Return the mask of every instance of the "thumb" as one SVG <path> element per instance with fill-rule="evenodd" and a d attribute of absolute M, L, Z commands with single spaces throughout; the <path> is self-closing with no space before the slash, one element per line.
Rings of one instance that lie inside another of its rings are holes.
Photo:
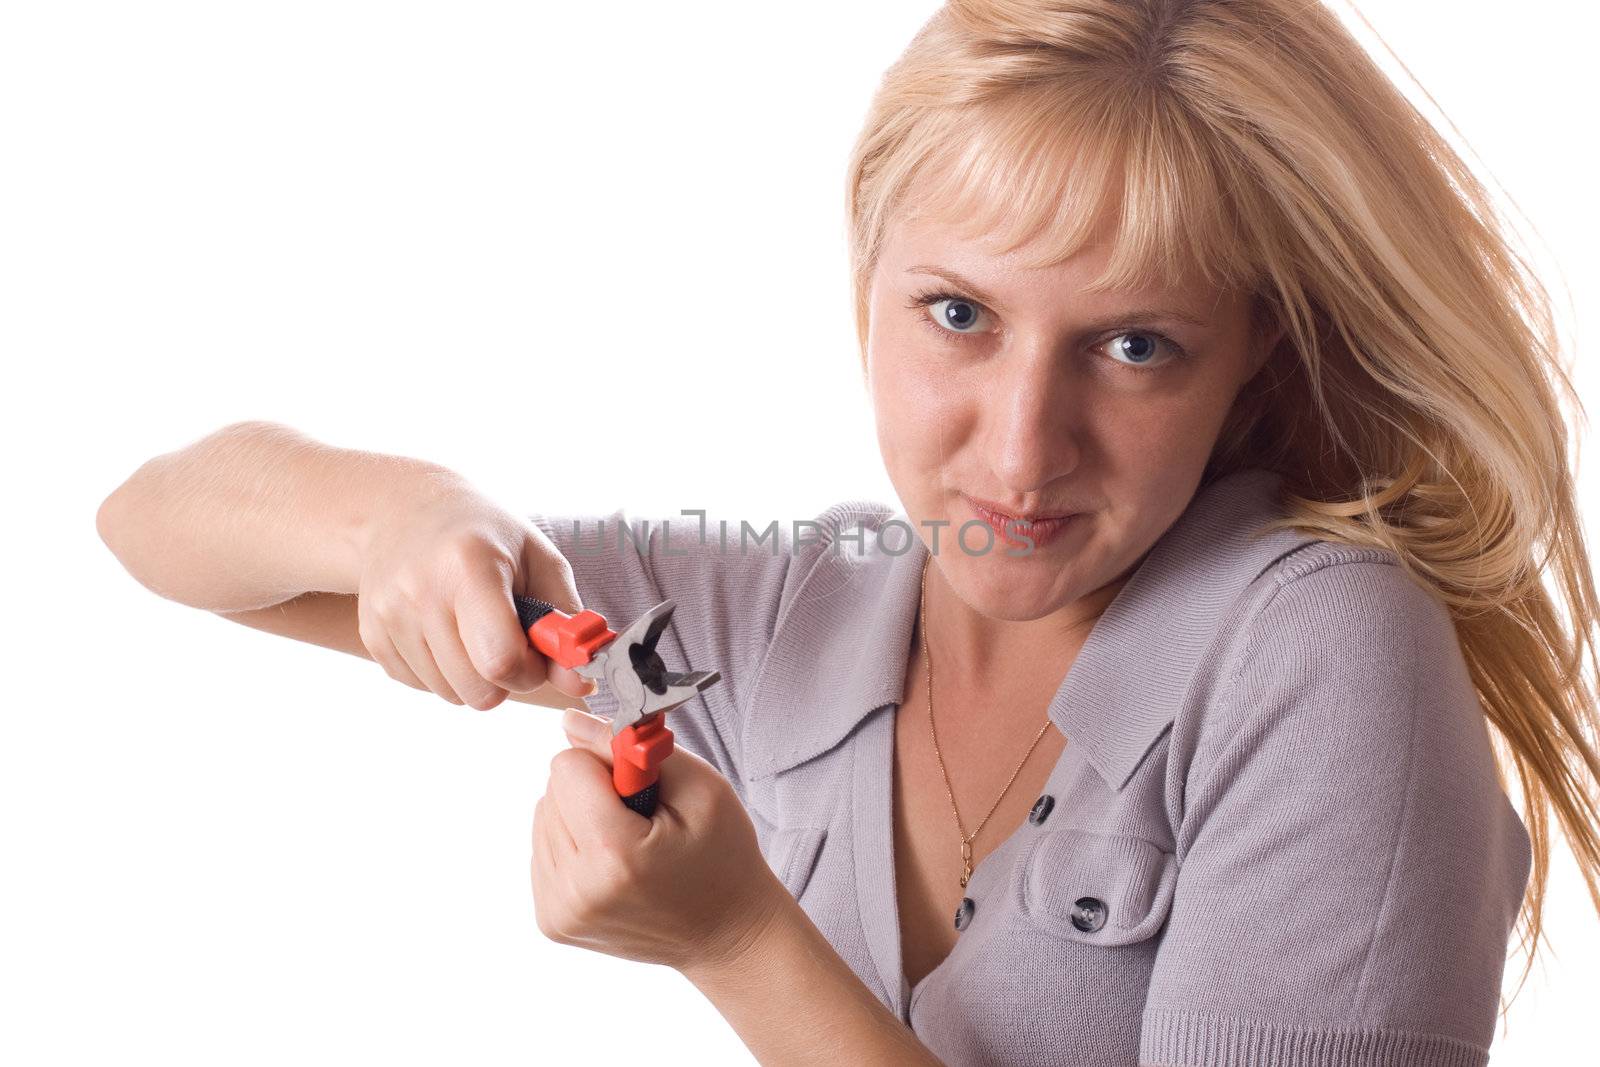
<path fill-rule="evenodd" d="M 573 746 L 592 752 L 609 766 L 612 761 L 611 739 L 612 733 L 609 721 L 576 708 L 569 707 L 563 711 L 562 726 Z"/>
<path fill-rule="evenodd" d="M 543 538 L 529 535 L 524 538 L 520 560 L 519 591 L 542 600 L 568 615 L 574 615 L 583 609 L 573 579 L 570 564 Z M 599 690 L 597 682 L 551 660 L 544 660 L 546 677 L 557 689 L 571 697 L 586 698 Z M 530 653 L 540 659 L 545 659 L 535 650 L 530 648 Z"/>
<path fill-rule="evenodd" d="M 473 668 L 485 680 L 510 692 L 530 692 L 542 686 L 546 681 L 545 659 L 530 643 L 520 624 L 511 600 L 512 568 L 499 561 L 491 561 L 471 571 L 455 592 L 453 606 L 459 637 Z"/>

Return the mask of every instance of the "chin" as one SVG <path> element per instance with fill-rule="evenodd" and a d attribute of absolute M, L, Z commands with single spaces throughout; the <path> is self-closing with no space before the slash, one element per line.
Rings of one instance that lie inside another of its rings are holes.
<path fill-rule="evenodd" d="M 982 556 L 967 556 L 958 549 L 953 556 L 944 552 L 943 547 L 936 563 L 959 596 L 975 610 L 997 620 L 1022 622 L 1044 617 L 1083 595 L 1058 561 L 1048 560 L 1042 551 L 1029 556 L 1006 556 L 1002 550 Z"/>

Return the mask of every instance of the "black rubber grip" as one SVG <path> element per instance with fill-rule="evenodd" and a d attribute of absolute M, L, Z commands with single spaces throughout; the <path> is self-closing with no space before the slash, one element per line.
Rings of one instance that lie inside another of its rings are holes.
<path fill-rule="evenodd" d="M 536 622 L 555 609 L 553 605 L 538 599 L 514 594 L 514 600 L 520 623 L 525 633 Z"/>
<path fill-rule="evenodd" d="M 648 818 L 652 816 L 657 806 L 659 790 L 659 779 L 639 792 L 622 798 L 623 803 L 632 810 Z"/>

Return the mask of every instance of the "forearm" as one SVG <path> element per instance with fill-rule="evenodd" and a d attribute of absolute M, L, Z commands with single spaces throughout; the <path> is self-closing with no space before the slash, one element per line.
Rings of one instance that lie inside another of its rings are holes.
<path fill-rule="evenodd" d="M 402 500 L 443 486 L 455 478 L 447 469 L 416 459 L 331 447 L 285 426 L 260 421 L 229 425 L 184 448 L 147 461 L 103 502 L 96 520 L 101 537 L 137 581 L 164 597 L 211 611 L 240 611 L 276 604 L 309 591 L 352 593 L 358 591 L 362 540 L 371 521 Z"/>
<path fill-rule="evenodd" d="M 904 1065 L 908 1067 L 942 1067 L 939 1060 L 871 993 L 794 900 L 790 898 L 735 961 L 687 969 L 683 973 L 715 1005 L 763 1067 L 791 1067 L 820 1064 Z"/>

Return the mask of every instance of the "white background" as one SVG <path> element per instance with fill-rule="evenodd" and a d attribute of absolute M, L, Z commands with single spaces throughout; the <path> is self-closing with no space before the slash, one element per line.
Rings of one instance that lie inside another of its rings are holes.
<path fill-rule="evenodd" d="M 843 246 L 844 160 L 879 75 L 935 6 L 932 2 L 514 4 L 473 2 L 94 3 L 37 0 L 0 7 L 0 342 L 3 346 L 7 685 L 1 744 L 0 1058 L 12 1063 L 570 1063 L 637 1046 L 624 1033 L 653 1034 L 655 1063 L 747 1063 L 751 1058 L 714 1010 L 677 974 L 552 944 L 537 933 L 527 881 L 528 831 L 550 758 L 564 743 L 555 712 L 513 704 L 482 714 L 397 685 L 368 661 L 271 637 L 156 597 L 132 581 L 95 535 L 95 508 L 138 464 L 239 418 L 281 420 L 335 444 L 424 456 L 456 468 L 515 511 L 723 506 L 747 515 L 806 516 L 846 496 L 890 498 L 859 383 Z M 1567 2 L 1373 1 L 1364 10 L 1536 225 L 1567 284 L 1581 339 L 1596 293 L 1592 26 Z M 1548 925 L 1556 946 L 1515 1005 L 1496 1048 L 1496 1064 L 1592 1063 L 1587 1031 L 1600 985 L 1600 928 L 1564 849 L 1557 857 Z M 1594 399 L 1594 374 L 1579 362 L 1580 389 Z"/>

